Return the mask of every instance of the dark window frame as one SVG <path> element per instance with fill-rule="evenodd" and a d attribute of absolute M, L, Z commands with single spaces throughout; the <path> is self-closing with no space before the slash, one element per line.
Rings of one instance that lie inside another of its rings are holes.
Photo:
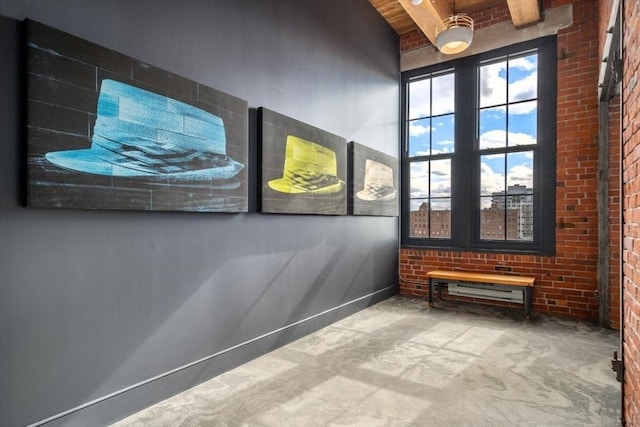
<path fill-rule="evenodd" d="M 557 106 L 557 36 L 549 36 L 483 53 L 405 72 L 401 76 L 401 167 L 402 189 L 401 232 L 401 246 L 447 250 L 474 251 L 486 251 L 548 255 L 555 255 L 556 173 Z M 502 57 L 523 54 L 534 50 L 538 53 L 538 92 L 537 143 L 534 149 L 534 226 L 533 239 L 529 241 L 503 240 L 505 241 L 480 240 L 480 156 L 488 151 L 479 149 L 477 134 L 478 79 L 477 68 L 481 63 Z M 451 177 L 452 194 L 451 207 L 451 239 L 410 237 L 410 165 L 413 158 L 409 158 L 408 143 L 408 83 L 430 74 L 437 74 L 451 69 L 456 73 L 455 92 L 455 151 L 452 156 Z"/>

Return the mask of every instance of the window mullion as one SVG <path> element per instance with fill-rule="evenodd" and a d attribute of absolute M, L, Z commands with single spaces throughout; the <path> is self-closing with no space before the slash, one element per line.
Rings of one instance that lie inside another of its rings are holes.
<path fill-rule="evenodd" d="M 452 221 L 452 239 L 459 245 L 465 247 L 470 246 L 474 230 L 473 223 L 468 220 L 468 213 L 474 211 L 474 195 L 479 193 L 479 180 L 473 176 L 480 171 L 476 172 L 474 151 L 476 146 L 476 125 L 475 112 L 477 85 L 477 80 L 473 71 L 474 67 L 473 62 L 462 60 L 456 68 L 456 89 L 455 110 L 456 114 L 455 127 L 455 154 L 452 160 Z"/>

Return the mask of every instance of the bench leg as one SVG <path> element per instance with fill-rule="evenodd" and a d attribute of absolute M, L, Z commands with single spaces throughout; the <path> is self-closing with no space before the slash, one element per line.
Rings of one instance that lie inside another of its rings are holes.
<path fill-rule="evenodd" d="M 429 278 L 428 285 L 429 289 L 428 290 L 428 303 L 429 307 L 433 307 L 434 306 L 433 301 L 433 279 L 431 278 Z"/>
<path fill-rule="evenodd" d="M 525 289 L 524 296 L 524 303 L 525 317 L 526 319 L 530 319 L 530 313 L 532 306 L 532 288 L 528 287 Z"/>

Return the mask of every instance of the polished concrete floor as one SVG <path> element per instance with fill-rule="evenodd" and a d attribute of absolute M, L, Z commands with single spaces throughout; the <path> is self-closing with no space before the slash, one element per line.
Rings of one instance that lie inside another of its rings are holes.
<path fill-rule="evenodd" d="M 121 421 L 116 426 L 381 426 L 620 426 L 620 385 L 615 380 L 609 359 L 618 345 L 618 333 L 586 323 L 534 314 L 530 320 L 524 320 L 521 310 L 492 308 L 485 305 L 443 302 L 430 310 L 422 300 L 396 296 L 369 308 Z"/>

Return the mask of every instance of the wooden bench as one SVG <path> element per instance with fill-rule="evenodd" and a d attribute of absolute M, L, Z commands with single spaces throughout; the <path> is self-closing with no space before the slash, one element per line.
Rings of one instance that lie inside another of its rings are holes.
<path fill-rule="evenodd" d="M 433 290 L 435 285 L 438 290 L 438 297 L 442 299 L 442 286 L 446 285 L 449 289 L 449 294 L 454 295 L 510 302 L 523 303 L 525 315 L 529 319 L 532 306 L 532 295 L 535 278 L 517 275 L 493 273 L 480 273 L 456 271 L 435 270 L 428 272 L 429 286 L 429 306 L 433 306 Z"/>

